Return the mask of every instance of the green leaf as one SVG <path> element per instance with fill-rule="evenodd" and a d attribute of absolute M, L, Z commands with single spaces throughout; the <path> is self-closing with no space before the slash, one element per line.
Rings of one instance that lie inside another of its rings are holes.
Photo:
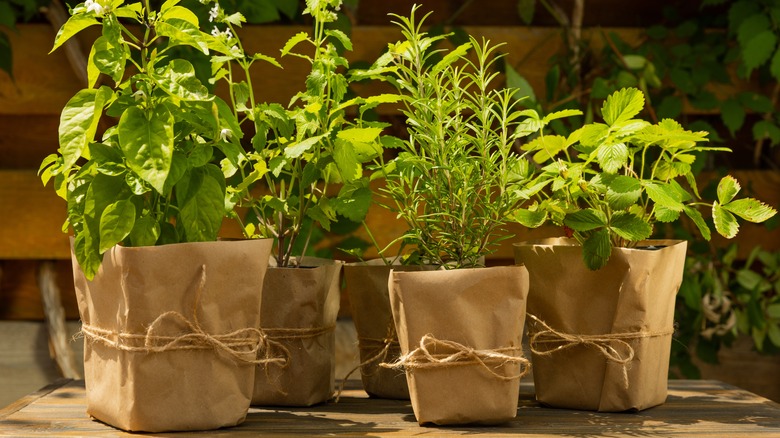
<path fill-rule="evenodd" d="M 554 120 L 569 117 L 583 115 L 582 111 L 578 110 L 570 109 L 558 111 L 546 115 L 543 119 L 543 122 L 546 124 Z"/>
<path fill-rule="evenodd" d="M 627 240 L 634 242 L 643 240 L 649 238 L 653 230 L 652 226 L 641 218 L 631 213 L 623 211 L 619 211 L 614 213 L 609 224 L 610 230 L 619 236 Z"/>
<path fill-rule="evenodd" d="M 355 128 L 340 130 L 337 134 L 337 138 L 345 140 L 351 143 L 371 143 L 377 140 L 382 131 L 382 128 L 376 128 L 371 127 L 367 128 Z"/>
<path fill-rule="evenodd" d="M 692 220 L 698 229 L 703 238 L 708 241 L 711 239 L 711 232 L 709 227 L 700 212 L 694 208 L 689 206 L 685 206 L 683 210 L 688 217 Z"/>
<path fill-rule="evenodd" d="M 533 156 L 533 160 L 537 163 L 542 163 L 546 162 L 567 148 L 568 145 L 566 137 L 555 135 L 547 135 L 545 136 L 540 136 L 525 145 L 522 146 L 522 150 L 539 151 Z"/>
<path fill-rule="evenodd" d="M 51 53 L 80 31 L 91 26 L 100 24 L 94 17 L 82 14 L 78 14 L 70 17 L 60 29 L 55 37 L 54 44 L 49 53 Z"/>
<path fill-rule="evenodd" d="M 680 195 L 671 185 L 646 181 L 643 181 L 642 184 L 649 198 L 656 204 L 668 209 L 678 212 L 683 211 L 684 205 L 681 201 Z"/>
<path fill-rule="evenodd" d="M 191 24 L 196 27 L 199 27 L 199 20 L 197 16 L 191 10 L 187 8 L 182 6 L 175 5 L 166 9 L 161 9 L 162 15 L 161 13 L 162 21 L 168 21 L 172 19 L 179 19 L 187 22 Z"/>
<path fill-rule="evenodd" d="M 712 209 L 712 215 L 716 231 L 723 236 L 730 239 L 736 236 L 739 230 L 739 225 L 734 215 L 722 207 L 718 202 L 714 202 Z"/>
<path fill-rule="evenodd" d="M 122 114 L 118 126 L 119 144 L 124 153 L 128 167 L 136 173 L 153 187 L 161 194 L 165 195 L 164 187 L 171 165 L 174 143 L 174 135 L 173 131 L 174 117 L 164 105 L 159 105 L 148 113 L 136 107 L 130 107 Z"/>
<path fill-rule="evenodd" d="M 354 149 L 349 141 L 337 140 L 334 148 L 333 157 L 340 174 L 343 180 L 348 182 L 360 178 L 362 175 L 362 169 L 360 162 Z"/>
<path fill-rule="evenodd" d="M 594 233 L 584 241 L 583 246 L 583 259 L 586 266 L 591 270 L 598 270 L 606 265 L 611 254 L 611 243 L 608 229 L 603 229 Z"/>
<path fill-rule="evenodd" d="M 306 209 L 306 216 L 318 222 L 322 228 L 329 232 L 332 230 L 330 226 L 332 222 L 331 218 L 327 215 L 319 205 L 313 205 Z"/>
<path fill-rule="evenodd" d="M 520 208 L 516 210 L 512 216 L 513 220 L 528 228 L 536 228 L 544 224 L 548 217 L 547 212 L 543 210 L 533 210 L 535 211 Z"/>
<path fill-rule="evenodd" d="M 765 221 L 772 217 L 777 213 L 775 209 L 764 203 L 752 198 L 745 198 L 743 199 L 738 199 L 722 205 L 722 208 L 748 221 L 756 223 L 760 223 Z"/>
<path fill-rule="evenodd" d="M 765 30 L 748 41 L 743 47 L 742 55 L 744 64 L 747 69 L 749 75 L 750 71 L 760 66 L 770 59 L 775 50 L 777 42 L 777 37 L 772 30 Z"/>
<path fill-rule="evenodd" d="M 606 199 L 612 209 L 619 210 L 625 209 L 636 203 L 640 198 L 642 191 L 641 185 L 638 179 L 627 176 L 619 175 L 605 182 L 608 189 L 606 195 Z"/>
<path fill-rule="evenodd" d="M 780 46 L 775 52 L 770 62 L 770 72 L 772 76 L 776 81 L 780 81 Z"/>
<path fill-rule="evenodd" d="M 343 31 L 335 29 L 329 29 L 325 31 L 325 34 L 338 40 L 346 50 L 351 51 L 353 50 L 352 44 L 350 39 Z"/>
<path fill-rule="evenodd" d="M 612 94 L 607 98 L 602 107 L 602 115 L 606 123 L 610 126 L 619 123 L 627 121 L 633 118 L 643 110 L 645 100 L 643 93 L 639 90 L 635 88 L 624 88 Z"/>
<path fill-rule="evenodd" d="M 780 303 L 779 303 L 768 305 L 766 311 L 767 315 L 771 317 L 771 318 L 780 319 Z"/>
<path fill-rule="evenodd" d="M 136 211 L 134 204 L 129 200 L 119 200 L 108 206 L 102 213 L 100 221 L 100 239 L 99 252 L 102 254 L 126 238 L 130 233 L 133 228 L 135 219 Z"/>
<path fill-rule="evenodd" d="M 763 32 L 769 30 L 771 25 L 769 17 L 767 15 L 759 13 L 760 14 L 755 14 L 748 17 L 741 23 L 737 29 L 737 40 L 742 47 L 748 42 Z"/>
<path fill-rule="evenodd" d="M 92 55 L 90 59 L 92 64 L 98 71 L 107 75 L 113 79 L 116 83 L 120 82 L 124 74 L 126 61 L 126 52 L 122 46 L 115 43 L 105 36 L 101 36 L 94 42 Z"/>
<path fill-rule="evenodd" d="M 674 222 L 678 220 L 681 214 L 680 212 L 671 210 L 663 207 L 659 205 L 654 206 L 654 211 L 653 215 L 659 222 L 668 223 Z"/>
<path fill-rule="evenodd" d="M 362 222 L 365 218 L 368 212 L 371 202 L 372 193 L 369 188 L 362 186 L 356 186 L 347 184 L 342 189 L 336 199 L 332 199 L 331 203 L 337 212 L 348 219 L 355 222 Z"/>
<path fill-rule="evenodd" d="M 189 61 L 182 59 L 173 59 L 164 67 L 157 69 L 152 76 L 152 77 L 162 90 L 171 95 L 180 99 L 191 101 L 208 100 L 210 97 L 207 89 L 196 76 L 195 70 L 193 66 Z"/>
<path fill-rule="evenodd" d="M 744 109 L 738 100 L 731 98 L 724 101 L 721 106 L 721 118 L 732 136 L 743 126 L 746 114 Z"/>
<path fill-rule="evenodd" d="M 168 37 L 170 40 L 170 45 L 184 45 L 193 47 L 208 56 L 209 52 L 209 43 L 211 36 L 200 31 L 198 27 L 185 20 L 177 18 L 172 18 L 165 21 L 160 21 L 155 24 L 155 30 L 159 36 Z"/>
<path fill-rule="evenodd" d="M 644 68 L 647 64 L 647 60 L 644 56 L 638 55 L 628 54 L 630 55 L 624 55 L 623 59 L 627 67 L 632 70 L 640 70 Z"/>
<path fill-rule="evenodd" d="M 60 116 L 59 135 L 60 151 L 64 160 L 62 172 L 67 172 L 80 157 L 94 137 L 97 129 L 99 120 L 106 102 L 112 94 L 110 88 L 104 86 L 99 89 L 83 89 L 76 93 L 66 104 Z"/>
<path fill-rule="evenodd" d="M 462 44 L 447 53 L 431 70 L 431 75 L 439 75 L 442 71 L 455 62 L 465 57 L 473 45 L 469 42 L 468 43 Z"/>
<path fill-rule="evenodd" d="M 92 280 L 99 269 L 102 260 L 102 256 L 95 246 L 96 239 L 94 239 L 87 228 L 75 237 L 74 244 L 74 253 L 75 251 L 77 261 L 85 276 L 88 280 Z"/>
<path fill-rule="evenodd" d="M 288 40 L 285 45 L 281 50 L 281 56 L 285 56 L 285 55 L 289 54 L 293 47 L 294 47 L 301 42 L 309 39 L 309 35 L 305 32 L 299 32 Z"/>
<path fill-rule="evenodd" d="M 777 323 L 767 322 L 767 334 L 770 341 L 775 347 L 780 347 L 780 327 Z"/>
<path fill-rule="evenodd" d="M 564 224 L 576 231 L 583 232 L 588 231 L 607 226 L 607 220 L 605 215 L 600 211 L 593 209 L 586 209 L 567 214 L 564 219 Z"/>
<path fill-rule="evenodd" d="M 527 25 L 531 24 L 534 15 L 535 9 L 536 0 L 517 0 L 517 12 L 523 23 Z"/>
<path fill-rule="evenodd" d="M 326 136 L 324 135 L 318 135 L 320 136 L 311 137 L 292 145 L 285 147 L 284 152 L 284 156 L 291 159 L 297 158 L 317 144 L 321 140 Z"/>
<path fill-rule="evenodd" d="M 175 188 L 180 211 L 180 223 L 185 233 L 187 241 L 191 242 L 216 240 L 225 212 L 225 193 L 224 178 L 219 168 L 211 164 L 202 167 L 189 170 L 181 179 Z"/>
<path fill-rule="evenodd" d="M 780 128 L 772 120 L 760 120 L 753 125 L 753 139 L 757 141 L 761 141 L 765 139 L 770 139 L 770 145 L 773 146 L 780 144 Z"/>
<path fill-rule="evenodd" d="M 524 99 L 528 99 L 528 104 L 533 105 L 537 100 L 533 88 L 525 77 L 519 74 L 519 72 L 507 62 L 505 65 L 505 71 L 507 87 L 515 90 L 513 97 L 519 100 Z"/>
<path fill-rule="evenodd" d="M 721 179 L 717 187 L 717 193 L 718 201 L 722 204 L 726 204 L 732 201 L 739 191 L 740 191 L 741 187 L 738 181 L 734 177 L 727 175 Z"/>
<path fill-rule="evenodd" d="M 613 174 L 617 172 L 627 164 L 629 156 L 629 151 L 627 146 L 623 143 L 616 143 L 612 144 L 605 144 L 597 148 L 596 152 L 598 161 L 601 167 L 606 173 Z"/>

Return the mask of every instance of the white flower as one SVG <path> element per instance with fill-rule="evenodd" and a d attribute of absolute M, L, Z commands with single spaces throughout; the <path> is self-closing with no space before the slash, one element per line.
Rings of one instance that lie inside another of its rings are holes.
<path fill-rule="evenodd" d="M 93 12 L 97 15 L 101 16 L 105 14 L 105 9 L 101 4 L 94 0 L 85 0 L 87 1 L 83 4 L 86 8 L 87 13 L 92 12 Z"/>
<path fill-rule="evenodd" d="M 145 99 L 146 96 L 144 91 L 139 89 L 132 95 L 135 101 L 139 101 Z"/>
<path fill-rule="evenodd" d="M 230 50 L 231 55 L 235 57 L 241 57 L 242 55 L 242 53 L 240 49 L 237 45 L 233 45 Z"/>
<path fill-rule="evenodd" d="M 225 128 L 220 131 L 220 132 L 219 136 L 221 141 L 229 141 L 232 136 L 232 131 L 229 129 Z"/>
<path fill-rule="evenodd" d="M 212 22 L 218 17 L 220 11 L 219 4 L 215 3 L 213 7 L 209 12 L 209 21 Z"/>

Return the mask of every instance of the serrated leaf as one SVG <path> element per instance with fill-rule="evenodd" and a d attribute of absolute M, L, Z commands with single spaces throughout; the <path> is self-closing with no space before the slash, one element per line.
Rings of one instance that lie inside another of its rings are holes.
<path fill-rule="evenodd" d="M 101 216 L 100 221 L 100 237 L 99 252 L 102 254 L 126 238 L 132 230 L 134 225 L 136 210 L 134 204 L 129 200 L 119 200 L 106 207 Z"/>
<path fill-rule="evenodd" d="M 650 182 L 641 182 L 649 198 L 656 204 L 671 210 L 679 212 L 683 210 L 684 206 L 677 191 L 669 185 L 665 184 Z"/>
<path fill-rule="evenodd" d="M 301 42 L 309 39 L 309 35 L 305 32 L 299 32 L 288 40 L 285 45 L 281 50 L 281 56 L 284 56 L 290 53 L 290 52 L 295 46 Z"/>
<path fill-rule="evenodd" d="M 564 219 L 564 224 L 576 231 L 583 232 L 588 231 L 607 226 L 607 220 L 605 215 L 600 211 L 592 209 L 584 209 L 566 215 Z"/>
<path fill-rule="evenodd" d="M 685 206 L 683 210 L 688 217 L 692 220 L 698 229 L 703 238 L 708 241 L 711 239 L 711 231 L 709 227 L 703 217 L 701 213 L 696 209 L 689 206 Z"/>
<path fill-rule="evenodd" d="M 598 270 L 606 265 L 611 254 L 611 243 L 608 229 L 604 229 L 596 232 L 587 238 L 583 244 L 583 260 L 587 268 L 591 270 Z"/>
<path fill-rule="evenodd" d="M 606 182 L 607 190 L 606 199 L 612 209 L 619 210 L 624 209 L 636 203 L 642 194 L 640 181 L 635 178 L 627 176 L 619 175 Z"/>
<path fill-rule="evenodd" d="M 760 223 L 765 221 L 772 217 L 777 213 L 775 209 L 764 203 L 752 198 L 744 198 L 742 199 L 734 200 L 726 204 L 722 204 L 722 208 L 748 221 L 756 223 Z"/>
<path fill-rule="evenodd" d="M 602 116 L 608 125 L 612 125 L 627 121 L 634 118 L 644 107 L 645 98 L 642 92 L 635 88 L 624 88 L 612 94 L 607 98 L 602 107 Z"/>
<path fill-rule="evenodd" d="M 125 111 L 120 119 L 117 130 L 121 149 L 125 155 L 127 166 L 153 187 L 161 194 L 165 194 L 164 187 L 171 166 L 174 144 L 174 135 L 173 130 L 174 118 L 168 109 L 163 105 L 157 105 L 147 117 L 147 113 L 136 107 L 130 107 Z"/>
<path fill-rule="evenodd" d="M 321 140 L 326 136 L 320 135 L 318 136 L 311 137 L 292 145 L 285 147 L 284 152 L 284 156 L 288 158 L 293 159 L 300 157 L 304 153 L 311 149 L 313 147 Z"/>
<path fill-rule="evenodd" d="M 337 212 L 341 215 L 354 222 L 362 222 L 365 218 L 370 207 L 372 194 L 371 190 L 365 187 L 352 188 L 348 186 L 344 187 L 336 199 L 332 199 L 331 203 Z"/>
<path fill-rule="evenodd" d="M 619 211 L 614 213 L 609 224 L 610 230 L 619 236 L 632 242 L 639 241 L 649 238 L 653 230 L 652 226 L 641 218 L 631 213 L 623 211 Z"/>
<path fill-rule="evenodd" d="M 337 138 L 345 140 L 351 143 L 371 143 L 377 140 L 383 129 L 370 127 L 371 128 L 354 128 L 342 130 L 337 133 Z"/>
<path fill-rule="evenodd" d="M 666 223 L 670 223 L 678 220 L 681 214 L 679 211 L 670 210 L 659 205 L 656 205 L 654 209 L 654 217 L 660 222 Z"/>
<path fill-rule="evenodd" d="M 723 236 L 727 238 L 732 238 L 736 236 L 739 230 L 739 225 L 734 215 L 723 208 L 718 202 L 713 202 L 712 215 L 716 231 Z"/>
<path fill-rule="evenodd" d="M 352 51 L 353 49 L 350 39 L 343 31 L 335 29 L 329 29 L 325 31 L 325 34 L 334 38 L 338 40 L 344 48 L 348 51 Z"/>
<path fill-rule="evenodd" d="M 726 204 L 732 201 L 739 191 L 740 191 L 741 187 L 738 181 L 734 177 L 727 175 L 721 179 L 717 187 L 717 193 L 718 201 L 722 204 Z"/>
<path fill-rule="evenodd" d="M 596 153 L 599 164 L 603 170 L 607 173 L 613 174 L 617 172 L 626 165 L 629 157 L 629 151 L 627 146 L 623 143 L 616 143 L 612 144 L 605 144 L 597 148 Z"/>
<path fill-rule="evenodd" d="M 333 154 L 333 158 L 341 176 L 344 181 L 349 182 L 359 178 L 362 176 L 362 169 L 360 162 L 354 149 L 350 143 L 342 140 L 340 141 L 337 139 Z"/>

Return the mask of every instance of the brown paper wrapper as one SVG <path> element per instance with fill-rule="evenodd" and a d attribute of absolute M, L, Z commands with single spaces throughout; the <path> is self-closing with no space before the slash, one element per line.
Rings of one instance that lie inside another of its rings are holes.
<path fill-rule="evenodd" d="M 260 327 L 272 341 L 279 342 L 288 355 L 287 365 L 271 364 L 257 367 L 252 404 L 267 406 L 309 406 L 327 401 L 333 395 L 335 384 L 335 326 L 339 308 L 341 262 L 306 257 L 302 259 L 300 268 L 286 268 L 272 267 L 268 269 L 263 287 L 262 308 Z"/>
<path fill-rule="evenodd" d="M 268 239 L 174 244 L 154 247 L 115 247 L 106 252 L 101 267 L 92 281 L 87 281 L 73 256 L 74 281 L 82 324 L 112 339 L 122 339 L 122 345 L 143 350 L 148 327 L 155 327 L 150 339 L 163 340 L 194 335 L 188 324 L 194 324 L 206 334 L 215 336 L 248 328 L 254 330 L 259 321 L 260 296 L 256 284 L 262 283 L 272 242 Z M 202 345 L 189 349 L 186 339 L 167 352 L 126 351 L 85 334 L 84 357 L 87 413 L 96 419 L 125 430 L 155 432 L 215 429 L 239 424 L 245 420 L 251 398 L 255 365 L 240 361 L 218 349 Z M 255 359 L 256 352 L 246 359 Z"/>
<path fill-rule="evenodd" d="M 535 316 L 559 333 L 588 336 L 592 339 L 615 337 L 596 343 L 608 351 L 615 351 L 625 359 L 629 352 L 621 342 L 626 342 L 633 351 L 633 358 L 625 367 L 614 360 L 608 360 L 598 346 L 561 342 L 557 344 L 566 346 L 548 354 L 532 354 L 537 401 L 555 407 L 611 412 L 644 409 L 664 403 L 667 395 L 667 380 L 673 325 L 675 297 L 681 283 L 686 252 L 686 242 L 661 240 L 643 242 L 640 246 L 652 245 L 663 248 L 654 250 L 614 248 L 607 266 L 597 271 L 588 270 L 582 260 L 581 247 L 573 240 L 560 238 L 515 244 L 516 263 L 527 267 L 530 274 L 528 314 Z M 539 329 L 529 320 L 529 336 Z M 540 346 L 549 351 L 554 345 Z"/>
<path fill-rule="evenodd" d="M 528 273 L 524 268 L 516 266 L 416 272 L 391 272 L 389 283 L 390 301 L 403 355 L 418 347 L 423 337 L 430 334 L 438 340 L 455 342 L 474 349 L 485 351 L 512 348 L 519 350 L 521 346 L 528 288 Z M 450 366 L 407 370 L 406 374 L 414 413 L 420 424 L 431 423 L 441 425 L 470 424 L 498 424 L 516 417 L 520 382 L 519 378 L 504 380 L 477 364 L 456 365 Z M 502 376 L 518 376 L 522 370 L 519 364 L 491 365 L 491 370 Z"/>
<path fill-rule="evenodd" d="M 353 319 L 357 330 L 361 364 L 360 371 L 364 390 L 372 397 L 390 399 L 409 400 L 409 393 L 405 373 L 401 370 L 380 367 L 379 363 L 391 363 L 397 361 L 401 352 L 389 302 L 388 282 L 390 271 L 410 271 L 435 270 L 435 266 L 404 265 L 396 264 L 387 266 L 381 258 L 367 262 L 348 264 L 344 266 L 345 285 L 349 300 Z"/>

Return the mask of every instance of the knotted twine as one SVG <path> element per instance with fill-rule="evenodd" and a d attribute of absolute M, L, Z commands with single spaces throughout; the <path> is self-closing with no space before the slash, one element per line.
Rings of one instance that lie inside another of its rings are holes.
<path fill-rule="evenodd" d="M 530 348 L 533 353 L 542 356 L 549 356 L 557 352 L 577 346 L 583 346 L 593 348 L 604 356 L 606 360 L 621 366 L 624 388 L 629 388 L 628 368 L 635 355 L 635 351 L 629 342 L 634 340 L 672 335 L 675 330 L 669 330 L 653 332 L 644 331 L 602 334 L 598 335 L 580 335 L 561 332 L 554 329 L 537 317 L 531 314 L 526 315 L 532 320 L 535 325 L 541 326 L 541 330 L 530 330 Z M 550 344 L 561 344 L 554 347 L 539 348 Z M 618 348 L 612 347 L 613 343 L 617 344 Z"/>
<path fill-rule="evenodd" d="M 488 350 L 478 350 L 453 341 L 436 339 L 432 334 L 427 334 L 421 338 L 419 347 L 402 356 L 394 363 L 381 363 L 380 366 L 386 368 L 404 368 L 410 371 L 426 369 L 439 369 L 457 366 L 478 365 L 494 377 L 504 381 L 509 381 L 519 379 L 526 375 L 530 370 L 530 362 L 522 356 L 522 347 L 505 347 Z M 521 366 L 520 374 L 508 375 L 500 374 L 494 370 L 507 364 L 512 365 L 517 364 Z M 447 353 L 432 353 L 431 351 L 447 351 Z"/>
<path fill-rule="evenodd" d="M 202 265 L 198 288 L 195 295 L 192 321 L 177 311 L 167 311 L 158 316 L 148 327 L 144 333 L 130 333 L 103 329 L 84 322 L 78 335 L 83 336 L 87 341 L 100 342 L 109 347 L 123 351 L 143 353 L 158 353 L 170 351 L 195 350 L 213 350 L 224 354 L 237 362 L 256 365 L 265 365 L 273 363 L 287 364 L 289 352 L 281 343 L 271 340 L 262 330 L 252 327 L 243 328 L 226 333 L 214 335 L 203 330 L 198 318 L 198 313 L 201 295 L 206 282 L 206 266 Z M 165 324 L 178 323 L 185 328 L 183 333 L 175 336 L 159 334 Z M 281 357 L 270 356 L 273 347 L 281 352 Z M 262 358 L 258 358 L 261 350 L 265 352 Z"/>

